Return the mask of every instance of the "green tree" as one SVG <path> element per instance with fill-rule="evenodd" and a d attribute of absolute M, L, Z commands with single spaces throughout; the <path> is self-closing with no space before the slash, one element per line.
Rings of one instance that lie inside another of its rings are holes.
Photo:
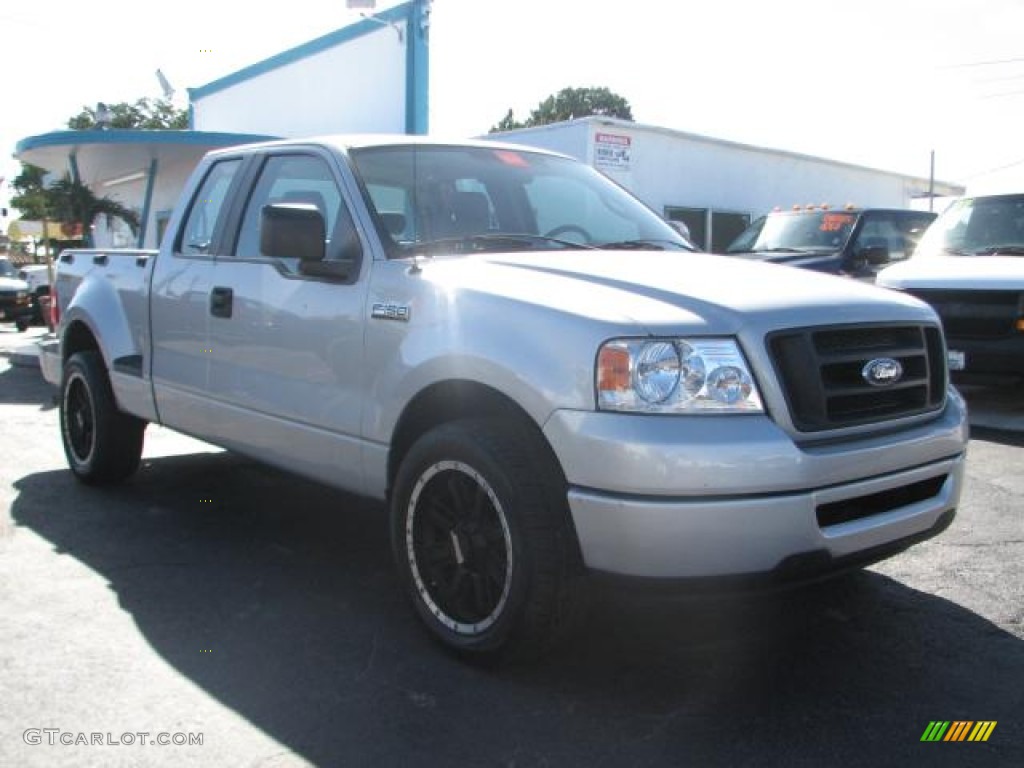
<path fill-rule="evenodd" d="M 503 131 L 513 130 L 525 127 L 523 123 L 516 120 L 513 114 L 513 110 L 510 108 L 504 118 L 491 128 L 489 132 L 491 133 Z"/>
<path fill-rule="evenodd" d="M 188 110 L 177 109 L 169 100 L 141 98 L 132 103 L 127 102 L 105 105 L 110 121 L 105 127 L 117 129 L 186 129 L 188 125 Z M 67 124 L 71 130 L 91 130 L 103 127 L 98 122 L 99 104 L 97 108 L 83 107 L 80 113 L 70 118 Z"/>
<path fill-rule="evenodd" d="M 565 88 L 541 102 L 536 109 L 532 110 L 525 122 L 520 122 L 515 119 L 511 108 L 502 120 L 490 129 L 491 133 L 499 131 L 543 125 L 594 115 L 614 117 L 633 121 L 631 107 L 626 99 L 604 87 L 593 87 L 589 88 Z"/>
<path fill-rule="evenodd" d="M 12 180 L 11 184 L 17 194 L 11 198 L 11 206 L 18 209 L 25 219 L 36 221 L 42 221 L 53 216 L 48 192 L 45 186 L 45 169 L 29 164 L 23 164 L 21 173 Z"/>
<path fill-rule="evenodd" d="M 101 216 L 120 219 L 128 225 L 134 235 L 139 229 L 139 216 L 135 211 L 108 197 L 97 197 L 88 186 L 65 175 L 47 190 L 50 197 L 54 218 L 63 224 L 75 227 L 80 226 L 87 243 L 93 222 Z"/>
<path fill-rule="evenodd" d="M 101 216 L 116 218 L 125 222 L 134 234 L 138 232 L 139 218 L 135 211 L 108 197 L 97 197 L 89 187 L 66 176 L 47 186 L 45 182 L 46 171 L 36 166 L 23 164 L 21 174 L 11 182 L 17 193 L 11 200 L 11 205 L 19 210 L 24 219 L 43 222 L 44 226 L 49 221 L 56 221 L 70 230 L 80 230 L 88 244 L 92 225 Z"/>

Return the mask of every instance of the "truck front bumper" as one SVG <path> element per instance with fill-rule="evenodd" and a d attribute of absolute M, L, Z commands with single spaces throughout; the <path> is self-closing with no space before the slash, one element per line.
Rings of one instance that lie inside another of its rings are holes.
<path fill-rule="evenodd" d="M 617 575 L 662 580 L 693 580 L 808 575 L 874 560 L 942 531 L 951 521 L 961 494 L 967 436 L 966 411 L 958 394 L 952 388 L 946 407 L 937 419 L 902 431 L 814 447 L 799 447 L 766 417 L 654 417 L 562 411 L 549 420 L 545 430 L 569 480 L 568 500 L 585 563 L 591 570 Z"/>
<path fill-rule="evenodd" d="M 34 315 L 34 311 L 30 296 L 23 299 L 16 299 L 7 296 L 0 298 L 0 322 L 7 322 L 30 321 Z"/>

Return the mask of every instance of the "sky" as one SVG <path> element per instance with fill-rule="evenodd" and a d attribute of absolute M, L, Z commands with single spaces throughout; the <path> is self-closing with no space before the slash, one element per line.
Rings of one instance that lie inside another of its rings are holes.
<path fill-rule="evenodd" d="M 938 179 L 967 185 L 969 192 L 1024 190 L 1024 0 L 860 0 L 856 4 L 791 0 L 628 0 L 433 0 L 430 31 L 430 132 L 455 137 L 483 134 L 511 108 L 521 120 L 544 98 L 566 87 L 607 87 L 627 99 L 637 122 L 927 177 L 932 150 Z M 200 86 L 284 50 L 358 21 L 360 12 L 347 9 L 345 0 L 293 0 L 285 5 L 255 0 L 242 4 L 187 0 L 161 5 L 130 0 L 37 0 L 0 5 L 0 89 L 0 175 L 12 179 L 20 166 L 11 156 L 21 138 L 61 129 L 83 106 L 161 96 L 158 67 L 176 89 L 175 104 L 187 105 L 186 88 Z M 398 3 L 377 0 L 378 11 Z M 0 201 L 9 197 L 9 185 L 1 186 Z"/>

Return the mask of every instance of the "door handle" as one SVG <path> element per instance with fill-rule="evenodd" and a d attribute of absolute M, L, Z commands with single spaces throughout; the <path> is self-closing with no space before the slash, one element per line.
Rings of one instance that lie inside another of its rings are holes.
<path fill-rule="evenodd" d="M 233 298 L 233 291 L 230 287 L 216 286 L 212 290 L 210 296 L 210 314 L 216 317 L 229 318 L 232 316 Z"/>

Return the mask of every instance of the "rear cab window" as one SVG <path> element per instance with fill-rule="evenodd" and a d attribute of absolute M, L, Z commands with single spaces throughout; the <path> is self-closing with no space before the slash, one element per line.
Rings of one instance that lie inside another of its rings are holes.
<path fill-rule="evenodd" d="M 175 245 L 175 252 L 185 255 L 205 255 L 214 253 L 215 239 L 221 231 L 227 210 L 228 194 L 242 164 L 242 159 L 235 158 L 217 162 L 211 166 L 191 203 L 190 208 Z"/>

